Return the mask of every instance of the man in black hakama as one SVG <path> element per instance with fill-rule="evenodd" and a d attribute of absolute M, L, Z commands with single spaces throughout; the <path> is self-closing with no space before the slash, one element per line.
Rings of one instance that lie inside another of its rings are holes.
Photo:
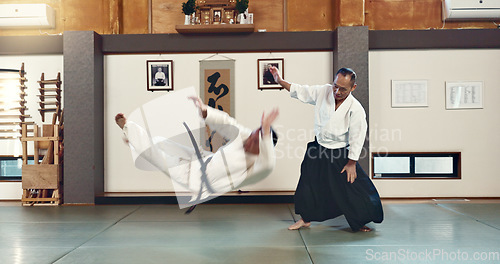
<path fill-rule="evenodd" d="M 367 129 L 366 114 L 362 106 L 351 93 L 356 87 L 356 74 L 351 69 L 343 68 L 338 71 L 333 84 L 319 85 L 312 86 L 293 84 L 283 80 L 274 66 L 270 68 L 277 83 L 290 92 L 291 97 L 315 106 L 315 141 L 309 143 L 301 167 L 301 174 L 295 195 L 295 210 L 302 218 L 288 228 L 294 230 L 304 227 L 309 227 L 311 221 L 324 221 L 344 214 L 353 231 L 372 231 L 365 224 L 371 222 L 380 223 L 383 219 L 383 211 L 379 195 L 374 185 L 357 162 L 364 144 Z"/>

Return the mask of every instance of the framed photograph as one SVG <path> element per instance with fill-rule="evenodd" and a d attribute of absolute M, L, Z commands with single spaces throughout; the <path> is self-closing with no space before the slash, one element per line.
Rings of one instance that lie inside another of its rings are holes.
<path fill-rule="evenodd" d="M 483 82 L 479 81 L 468 81 L 466 82 L 446 82 L 446 109 L 479 109 L 483 108 Z"/>
<path fill-rule="evenodd" d="M 222 23 L 222 8 L 212 8 L 213 14 L 212 19 L 212 23 L 214 24 L 218 24 Z"/>
<path fill-rule="evenodd" d="M 275 66 L 278 70 L 281 77 L 284 79 L 284 61 L 283 57 L 278 59 L 258 59 L 258 89 L 283 89 L 282 86 L 277 83 L 274 78 L 269 69 L 271 66 Z"/>
<path fill-rule="evenodd" d="M 173 91 L 173 60 L 147 60 L 147 91 Z"/>
<path fill-rule="evenodd" d="M 392 80 L 392 104 L 391 104 L 393 108 L 404 107 L 428 107 L 427 98 L 427 80 Z"/>

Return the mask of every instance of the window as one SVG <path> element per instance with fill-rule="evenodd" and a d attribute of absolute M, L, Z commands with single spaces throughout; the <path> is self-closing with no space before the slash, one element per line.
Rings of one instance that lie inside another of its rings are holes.
<path fill-rule="evenodd" d="M 18 157 L 0 157 L 0 181 L 5 180 L 21 180 L 22 174 L 22 158 Z M 28 164 L 34 164 L 34 159 L 35 158 L 32 157 L 28 158 Z"/>
<path fill-rule="evenodd" d="M 372 179 L 379 179 L 385 178 L 394 179 L 461 179 L 460 170 L 460 153 L 458 152 L 447 153 L 439 152 L 429 152 L 427 153 L 372 153 Z"/>

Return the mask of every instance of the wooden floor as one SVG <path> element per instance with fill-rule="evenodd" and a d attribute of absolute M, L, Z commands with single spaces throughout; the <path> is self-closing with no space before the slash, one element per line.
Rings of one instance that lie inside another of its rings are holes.
<path fill-rule="evenodd" d="M 124 205 L 29 207 L 20 206 L 20 202 L 0 202 L 0 263 L 200 263 L 434 263 L 500 263 L 500 204 L 498 200 L 456 200 L 443 202 L 426 199 L 418 200 L 385 199 L 383 203 L 385 219 L 381 224 L 368 224 L 375 230 L 369 233 L 352 232 L 343 217 L 319 223 L 313 223 L 311 227 L 291 232 L 286 228 L 300 217 L 293 213 L 293 204 L 201 204 L 188 216 L 176 205 Z"/>

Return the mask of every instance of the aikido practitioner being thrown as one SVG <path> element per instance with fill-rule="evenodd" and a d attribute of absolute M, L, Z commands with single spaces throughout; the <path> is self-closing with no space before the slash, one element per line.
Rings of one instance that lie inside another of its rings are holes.
<path fill-rule="evenodd" d="M 191 204 L 197 204 L 209 199 L 210 195 L 225 193 L 259 181 L 267 177 L 274 170 L 276 160 L 274 147 L 277 142 L 277 135 L 270 127 L 279 115 L 279 109 L 274 109 L 267 114 L 262 115 L 260 128 L 252 130 L 243 126 L 225 112 L 207 106 L 197 97 L 189 97 L 199 110 L 207 125 L 225 138 L 237 137 L 226 145 L 218 149 L 215 153 L 199 151 L 189 128 L 184 123 L 193 143 L 192 147 L 181 145 L 168 139 L 152 139 L 144 128 L 133 122 L 127 120 L 124 114 L 120 113 L 115 116 L 116 123 L 123 131 L 125 139 L 131 150 L 139 155 L 178 184 L 189 190 L 192 195 Z"/>

